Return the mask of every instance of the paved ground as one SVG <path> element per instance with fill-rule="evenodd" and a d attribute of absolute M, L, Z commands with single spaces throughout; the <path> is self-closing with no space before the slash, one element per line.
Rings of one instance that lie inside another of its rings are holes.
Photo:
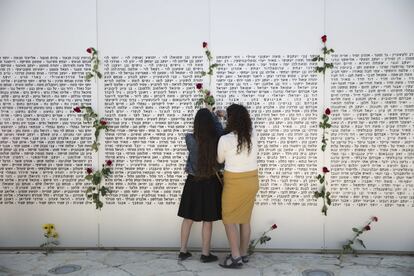
<path fill-rule="evenodd" d="M 250 262 L 241 269 L 222 269 L 217 262 L 208 264 L 200 263 L 199 258 L 199 252 L 194 253 L 192 259 L 181 262 L 177 261 L 177 254 L 172 252 L 112 251 L 99 250 L 94 251 L 57 251 L 47 256 L 38 251 L 0 251 L 0 275 L 55 275 L 48 271 L 60 265 L 72 264 L 81 266 L 81 270 L 64 275 L 173 275 L 189 276 L 194 275 L 202 276 L 209 275 L 253 276 L 258 275 L 292 275 L 303 276 L 302 272 L 311 269 L 320 269 L 332 272 L 333 275 L 350 276 L 367 275 L 400 276 L 414 276 L 414 256 L 368 255 L 361 255 L 357 258 L 347 254 L 341 267 L 337 266 L 338 262 L 336 255 L 328 254 L 286 253 L 256 253 L 251 257 Z M 219 252 L 219 257 L 223 258 L 226 253 Z M 323 274 L 310 274 L 314 276 L 318 276 Z"/>

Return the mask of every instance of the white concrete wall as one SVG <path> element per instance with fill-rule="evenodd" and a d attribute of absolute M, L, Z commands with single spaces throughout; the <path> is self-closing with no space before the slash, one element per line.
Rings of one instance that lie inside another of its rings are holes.
<path fill-rule="evenodd" d="M 319 38 L 324 32 L 324 1 L 297 0 L 293 1 L 250 0 L 202 1 L 183 0 L 175 1 L 160 0 L 146 1 L 110 0 L 75 0 L 70 1 L 0 0 L 0 56 L 33 55 L 84 55 L 85 48 L 96 44 L 102 57 L 108 55 L 200 55 L 200 42 L 209 41 L 215 55 L 258 54 L 315 54 L 319 52 L 320 44 Z M 106 206 L 100 211 L 95 211 L 93 206 L 10 206 L 0 205 L 0 247 L 38 246 L 42 241 L 42 231 L 39 226 L 45 222 L 54 222 L 61 236 L 62 246 L 97 246 L 178 247 L 179 241 L 180 219 L 175 215 L 179 206 Z M 343 241 L 351 237 L 351 227 L 362 225 L 372 215 L 380 216 L 380 222 L 363 238 L 369 249 L 414 251 L 414 208 L 386 208 L 330 207 L 328 218 L 321 215 L 320 207 L 256 206 L 252 220 L 254 237 L 275 222 L 280 226 L 266 248 L 317 249 L 324 248 L 339 248 Z M 326 32 L 329 37 L 330 47 L 341 53 L 414 52 L 414 3 L 408 0 L 350 1 L 328 0 L 326 4 Z M 214 225 L 213 247 L 228 247 L 223 227 L 220 221 Z M 104 111 L 103 84 L 100 80 L 97 93 L 93 85 L 93 105 L 102 115 Z M 200 246 L 200 226 L 196 225 L 191 235 L 190 246 Z M 102 148 L 97 156 L 93 158 L 96 165 L 106 159 Z M 329 104 L 329 95 L 325 99 Z"/>

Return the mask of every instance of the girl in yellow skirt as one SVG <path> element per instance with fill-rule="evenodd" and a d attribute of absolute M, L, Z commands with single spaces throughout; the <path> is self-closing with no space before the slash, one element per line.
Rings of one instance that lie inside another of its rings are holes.
<path fill-rule="evenodd" d="M 252 126 L 250 116 L 246 108 L 241 105 L 233 104 L 227 108 L 227 116 L 228 118 L 226 130 L 227 134 L 221 137 L 218 144 L 217 158 L 219 163 L 225 162 L 224 181 L 224 186 L 222 194 L 222 217 L 230 247 L 231 252 L 220 266 L 227 268 L 239 268 L 248 261 L 247 253 L 251 232 L 250 220 L 255 200 L 259 187 L 257 165 L 257 154 L 258 150 L 256 133 Z M 240 246 L 238 243 L 238 237 L 240 233 Z"/>

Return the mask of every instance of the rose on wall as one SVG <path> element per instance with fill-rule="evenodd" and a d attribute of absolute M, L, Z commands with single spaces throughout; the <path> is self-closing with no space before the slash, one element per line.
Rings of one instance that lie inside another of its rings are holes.
<path fill-rule="evenodd" d="M 325 35 L 324 34 L 321 38 L 322 44 L 323 42 L 322 54 L 319 55 L 313 58 L 312 61 L 319 63 L 318 64 L 316 68 L 315 67 L 316 72 L 323 73 L 324 76 L 325 74 L 327 69 L 331 69 L 333 68 L 333 64 L 327 62 L 327 57 L 332 53 L 334 53 L 334 49 L 328 49 L 326 44 L 327 40 L 327 36 Z"/>
<path fill-rule="evenodd" d="M 92 200 L 93 203 L 95 203 L 96 209 L 100 210 L 103 206 L 102 198 L 106 196 L 110 191 L 110 190 L 101 184 L 102 180 L 108 178 L 111 174 L 111 167 L 113 163 L 112 160 L 108 160 L 102 165 L 102 169 L 95 171 L 90 167 L 86 168 L 86 173 L 85 180 L 91 181 L 92 185 L 86 189 L 86 196 L 88 200 Z M 99 118 L 97 113 L 90 107 L 82 105 L 73 108 L 73 112 L 78 113 L 83 113 L 84 120 L 88 122 L 92 122 L 92 126 L 95 130 L 94 135 L 95 139 L 91 147 L 93 151 L 97 152 L 99 148 L 100 143 L 98 143 L 99 136 L 101 130 L 108 130 L 108 121 L 103 118 Z"/>
<path fill-rule="evenodd" d="M 102 180 L 108 178 L 111 174 L 111 167 L 113 162 L 111 160 L 107 160 L 102 166 L 102 169 L 94 172 L 92 168 L 87 168 L 86 172 L 88 172 L 84 179 L 90 181 L 92 185 L 86 189 L 86 195 L 87 199 L 92 201 L 95 205 L 97 210 L 103 208 L 103 203 L 101 199 L 111 192 L 107 187 L 101 185 Z"/>
<path fill-rule="evenodd" d="M 321 185 L 320 189 L 314 192 L 314 197 L 318 199 L 318 198 L 322 198 L 323 200 L 323 206 L 321 212 L 326 216 L 327 216 L 328 206 L 331 205 L 331 197 L 330 199 L 331 193 L 327 190 L 326 186 L 328 183 L 326 179 L 326 174 L 330 172 L 330 171 L 327 167 L 323 167 L 322 170 L 322 174 L 318 174 L 318 176 L 316 177 Z"/>
<path fill-rule="evenodd" d="M 328 206 L 331 205 L 331 193 L 327 189 L 328 183 L 326 179 L 326 174 L 329 173 L 329 169 L 325 166 L 321 169 L 323 174 L 318 174 L 316 178 L 318 179 L 321 186 L 314 193 L 314 197 L 317 199 L 322 198 L 323 200 L 322 212 L 326 217 L 327 215 Z M 316 72 L 323 73 L 323 90 L 325 94 L 325 74 L 327 69 L 333 68 L 333 64 L 326 61 L 328 57 L 331 53 L 335 53 L 333 49 L 328 49 L 326 44 L 327 40 L 327 35 L 324 35 L 320 38 L 323 44 L 322 53 L 311 60 L 318 63 L 315 69 Z M 328 130 L 331 126 L 329 121 L 331 112 L 331 108 L 325 108 L 324 112 L 322 115 L 322 120 L 319 124 L 319 128 L 321 128 L 322 132 L 321 149 L 324 155 L 328 144 L 328 137 L 327 139 Z"/>
<path fill-rule="evenodd" d="M 208 88 L 203 88 L 203 84 L 201 83 L 197 83 L 196 86 L 197 91 L 201 94 L 201 96 L 196 102 L 196 107 L 200 107 L 203 103 L 205 104 L 207 108 L 213 108 L 213 107 L 215 103 L 215 99 L 211 92 L 211 85 L 212 77 L 214 73 L 214 69 L 218 67 L 218 63 L 213 63 L 213 57 L 210 50 L 208 48 L 208 43 L 203 41 L 202 46 L 204 50 L 205 48 L 205 54 L 207 58 L 208 62 L 208 67 L 207 71 L 202 71 L 200 76 L 204 77 L 208 76 Z"/>
<path fill-rule="evenodd" d="M 342 250 L 339 256 L 338 257 L 340 267 L 343 261 L 343 255 L 349 252 L 352 253 L 356 256 L 357 256 L 356 251 L 354 248 L 355 244 L 357 244 L 363 247 L 364 248 L 366 248 L 366 246 L 362 239 L 359 238 L 362 234 L 366 232 L 371 230 L 371 223 L 376 222 L 378 222 L 378 218 L 377 216 L 373 216 L 369 221 L 369 222 L 359 229 L 355 227 L 351 230 L 355 233 L 353 238 L 349 240 L 342 246 Z"/>
<path fill-rule="evenodd" d="M 267 234 L 271 231 L 275 230 L 278 227 L 276 226 L 278 225 L 274 224 L 257 239 L 255 239 L 251 240 L 249 246 L 247 254 L 251 255 L 253 254 L 255 249 L 258 244 L 258 243 L 263 244 L 267 243 L 266 242 L 271 240 L 271 237 L 267 236 Z"/>
<path fill-rule="evenodd" d="M 99 70 L 100 61 L 98 56 L 98 52 L 95 48 L 91 47 L 90 47 L 85 51 L 91 55 L 91 71 L 90 71 L 86 73 L 85 78 L 86 80 L 90 80 L 94 77 L 102 78 L 102 75 Z"/>
<path fill-rule="evenodd" d="M 94 135 L 95 138 L 91 146 L 92 149 L 96 152 L 98 151 L 100 143 L 98 141 L 101 129 L 102 130 L 108 130 L 109 128 L 107 120 L 100 118 L 98 120 L 98 114 L 90 107 L 86 107 L 88 106 L 81 105 L 80 107 L 78 106 L 72 109 L 75 113 L 79 113 L 84 112 L 83 116 L 84 120 L 91 124 L 92 121 L 92 126 L 95 130 Z"/>
<path fill-rule="evenodd" d="M 326 108 L 323 115 L 322 116 L 322 120 L 319 124 L 319 126 L 322 130 L 323 129 L 322 139 L 322 143 L 321 150 L 324 152 L 326 150 L 328 138 L 326 138 L 327 134 L 328 134 L 327 129 L 328 129 L 332 126 L 331 125 L 329 121 L 330 117 L 328 116 L 331 114 L 331 110 L 328 108 Z"/>

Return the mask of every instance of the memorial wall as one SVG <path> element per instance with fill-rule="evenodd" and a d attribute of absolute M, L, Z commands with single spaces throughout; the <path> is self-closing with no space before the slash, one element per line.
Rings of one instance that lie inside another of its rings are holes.
<path fill-rule="evenodd" d="M 336 249 L 352 236 L 352 227 L 361 227 L 373 216 L 380 217 L 363 239 L 370 250 L 414 251 L 414 27 L 414 4 L 409 1 L 274 1 L 266 0 L 220 1 L 160 0 L 144 2 L 104 0 L 65 1 L 1 0 L 0 5 L 0 220 L 0 247 L 35 247 L 42 243 L 42 223 L 55 223 L 63 247 L 178 247 L 181 220 L 176 214 L 186 175 L 184 169 L 187 152 L 183 135 L 191 131 L 198 95 L 194 84 L 203 81 L 200 73 L 208 66 L 201 44 L 207 40 L 218 67 L 211 83 L 218 110 L 234 103 L 244 104 L 249 110 L 258 135 L 260 187 L 252 219 L 253 237 L 259 235 L 275 222 L 278 226 L 266 248 L 283 249 Z M 89 184 L 84 178 L 88 166 L 97 169 L 108 159 L 113 161 L 112 174 L 105 184 L 112 192 L 104 198 L 104 207 L 99 211 L 86 199 L 85 192 Z M 109 129 L 100 135 L 98 153 L 91 151 L 93 128 L 71 109 L 82 104 L 93 107 L 96 112 L 107 120 Z M 313 197 L 318 185 L 317 177 L 324 165 L 329 168 L 327 189 L 332 193 L 327 217 L 321 213 L 322 200 Z M 313 60 L 323 46 L 319 37 L 327 33 L 327 44 L 336 51 L 328 58 L 335 66 L 324 75 L 315 71 L 316 64 Z M 92 65 L 86 50 L 89 46 L 99 50 L 101 79 L 84 80 Z M 332 110 L 326 153 L 320 151 L 322 131 L 318 126 L 326 106 Z M 227 248 L 227 243 L 222 222 L 216 222 L 212 244 L 214 248 Z M 189 246 L 200 247 L 199 225 L 195 225 Z"/>

